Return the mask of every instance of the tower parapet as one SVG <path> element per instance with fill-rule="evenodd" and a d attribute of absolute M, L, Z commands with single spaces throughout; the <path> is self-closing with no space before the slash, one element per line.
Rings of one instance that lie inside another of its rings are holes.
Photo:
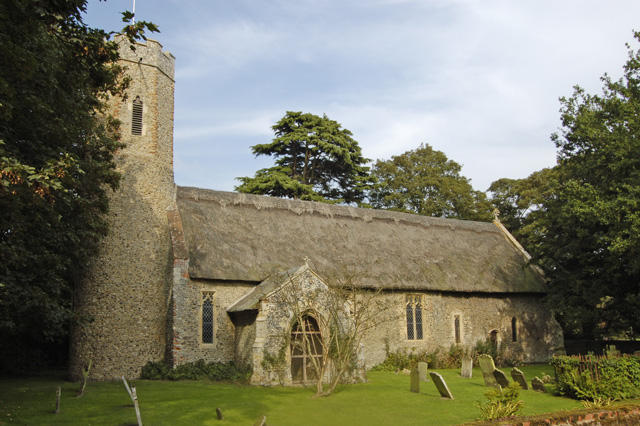
<path fill-rule="evenodd" d="M 120 47 L 121 62 L 131 80 L 126 99 L 113 98 L 110 105 L 111 113 L 121 121 L 120 133 L 126 146 L 116 154 L 117 169 L 122 175 L 119 189 L 110 195 L 109 235 L 103 239 L 98 256 L 92 260 L 89 273 L 78 289 L 76 300 L 82 324 L 75 326 L 71 337 L 70 376 L 74 379 L 82 378 L 82 366 L 90 359 L 92 363 L 89 379 L 96 380 L 118 379 L 122 376 L 133 378 L 139 375 L 141 367 L 148 362 L 161 360 L 166 356 L 167 340 L 167 324 L 172 270 L 170 237 L 168 230 L 167 210 L 175 204 L 173 169 L 174 56 L 163 51 L 159 42 L 150 39 L 145 43 L 138 43 L 134 52 L 125 37 L 117 37 Z"/>

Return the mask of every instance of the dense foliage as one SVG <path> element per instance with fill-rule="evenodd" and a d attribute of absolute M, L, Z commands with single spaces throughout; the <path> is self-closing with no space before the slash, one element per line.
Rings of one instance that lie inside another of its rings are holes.
<path fill-rule="evenodd" d="M 556 167 L 543 169 L 532 173 L 529 177 L 522 179 L 513 179 L 503 178 L 492 183 L 488 191 L 491 195 L 491 202 L 494 208 L 498 210 L 500 221 L 528 251 L 533 252 L 535 248 L 535 235 L 539 233 L 538 228 L 540 223 L 546 214 L 545 205 L 555 197 L 559 184 L 559 171 Z"/>
<path fill-rule="evenodd" d="M 424 144 L 415 149 L 393 157 L 389 160 L 378 160 L 372 169 L 372 174 L 378 183 L 371 192 L 371 203 L 374 208 L 388 209 L 428 216 L 487 221 L 491 220 L 491 209 L 484 193 L 474 190 L 468 179 L 460 174 L 461 166 L 453 160 L 449 160 L 443 152 L 435 150 L 430 146 Z"/>
<path fill-rule="evenodd" d="M 195 362 L 183 364 L 173 368 L 168 364 L 164 362 L 148 362 L 142 369 L 140 378 L 148 380 L 206 380 L 236 382 L 247 383 L 250 378 L 252 373 L 250 367 L 237 367 L 233 362 L 211 362 L 207 363 L 203 360 L 199 360 Z"/>
<path fill-rule="evenodd" d="M 117 44 L 108 41 L 105 31 L 89 28 L 83 23 L 81 15 L 87 5 L 85 0 L 50 1 L 46 0 L 7 0 L 0 3 L 0 165 L 0 353 L 8 358 L 0 360 L 0 365 L 9 370 L 13 363 L 25 362 L 28 353 L 41 360 L 43 355 L 28 349 L 44 349 L 52 342 L 60 342 L 66 334 L 71 317 L 74 286 L 107 227 L 101 215 L 108 210 L 106 189 L 117 187 L 119 177 L 115 170 L 112 154 L 120 145 L 117 139 L 117 124 L 113 118 L 102 114 L 107 96 L 121 95 L 128 82 L 121 78 L 123 71 L 114 61 L 118 59 Z M 140 35 L 148 24 L 141 22 L 126 29 L 131 37 Z"/>
<path fill-rule="evenodd" d="M 502 220 L 515 234 L 545 272 L 550 284 L 549 301 L 567 336 L 589 338 L 604 336 L 636 337 L 640 329 L 640 54 L 629 47 L 629 58 L 624 67 L 623 77 L 616 81 L 605 75 L 602 79 L 604 87 L 601 95 L 588 95 L 582 88 L 576 87 L 571 97 L 561 99 L 561 130 L 552 137 L 558 149 L 558 165 L 552 169 L 545 169 L 521 180 L 504 179 L 494 182 L 491 187 L 493 204 L 502 211 Z"/>
<path fill-rule="evenodd" d="M 390 371 L 397 372 L 406 369 L 417 368 L 418 362 L 424 362 L 428 364 L 429 368 L 461 368 L 463 357 L 468 356 L 472 357 L 476 363 L 479 355 L 484 354 L 491 355 L 497 366 L 517 366 L 522 364 L 522 354 L 518 353 L 513 353 L 504 347 L 498 348 L 497 345 L 489 340 L 484 341 L 480 341 L 471 349 L 466 349 L 458 345 L 451 345 L 448 351 L 442 351 L 438 348 L 431 352 L 424 350 L 409 350 L 403 347 L 392 352 L 389 347 L 386 347 L 386 356 L 383 362 L 373 367 L 371 371 Z"/>
<path fill-rule="evenodd" d="M 513 417 L 519 415 L 524 407 L 524 402 L 519 399 L 521 387 L 517 382 L 512 382 L 509 386 L 501 390 L 497 389 L 493 389 L 485 393 L 487 400 L 484 404 L 476 404 L 481 411 L 480 420 L 493 420 Z"/>
<path fill-rule="evenodd" d="M 555 369 L 558 385 L 557 389 L 558 393 L 577 399 L 593 401 L 600 400 L 616 400 L 636 398 L 640 395 L 640 357 L 636 356 L 614 357 L 604 357 L 588 356 L 582 359 L 575 357 L 562 356 L 553 358 L 551 362 Z"/>
<path fill-rule="evenodd" d="M 238 178 L 242 183 L 235 189 L 239 192 L 307 200 L 360 204 L 363 200 L 369 184 L 369 168 L 364 165 L 369 161 L 363 157 L 358 143 L 352 137 L 352 133 L 325 115 L 321 117 L 308 113 L 288 111 L 285 116 L 272 127 L 276 137 L 269 143 L 252 146 L 252 151 L 256 156 L 265 155 L 274 157 L 276 163 L 273 167 L 257 171 L 254 177 L 244 177 Z"/>

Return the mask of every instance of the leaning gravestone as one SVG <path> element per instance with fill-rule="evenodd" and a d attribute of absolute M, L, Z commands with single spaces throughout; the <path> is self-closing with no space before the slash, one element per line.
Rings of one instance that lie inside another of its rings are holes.
<path fill-rule="evenodd" d="M 462 360 L 461 378 L 471 378 L 472 376 L 473 360 L 470 356 L 464 356 Z"/>
<path fill-rule="evenodd" d="M 410 391 L 412 392 L 419 393 L 420 391 L 420 386 L 419 373 L 418 369 L 412 369 L 410 375 Z"/>
<path fill-rule="evenodd" d="M 541 392 L 546 393 L 546 389 L 545 385 L 543 381 L 537 377 L 535 377 L 531 382 L 533 390 Z"/>
<path fill-rule="evenodd" d="M 509 382 L 507 377 L 505 373 L 498 369 L 494 369 L 493 374 L 495 378 L 497 383 L 503 388 L 505 388 L 509 386 Z"/>
<path fill-rule="evenodd" d="M 422 381 L 428 381 L 427 377 L 428 367 L 427 363 L 423 362 L 419 362 L 418 364 L 419 380 Z"/>
<path fill-rule="evenodd" d="M 495 388 L 498 385 L 492 372 L 495 370 L 495 365 L 493 360 L 491 356 L 487 354 L 481 354 L 478 358 L 479 365 L 481 369 L 485 383 L 485 387 L 491 387 Z"/>
<path fill-rule="evenodd" d="M 511 371 L 511 375 L 514 382 L 518 383 L 522 389 L 523 390 L 529 390 L 529 389 L 524 373 L 520 370 L 518 368 L 514 367 Z"/>
<path fill-rule="evenodd" d="M 435 372 L 430 372 L 429 374 L 433 381 L 440 394 L 443 398 L 454 399 L 445 382 L 443 378 L 439 373 Z"/>

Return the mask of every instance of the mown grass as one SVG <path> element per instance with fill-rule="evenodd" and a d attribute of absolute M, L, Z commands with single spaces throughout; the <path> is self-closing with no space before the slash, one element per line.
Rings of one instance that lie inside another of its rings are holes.
<path fill-rule="evenodd" d="M 201 381 L 134 381 L 137 392 L 144 425 L 252 425 L 265 414 L 269 425 L 396 425 L 454 425 L 472 421 L 478 417 L 479 411 L 475 404 L 484 401 L 485 386 L 479 368 L 474 370 L 472 379 L 461 379 L 458 370 L 437 370 L 445 379 L 455 399 L 442 400 L 432 382 L 422 383 L 420 394 L 409 392 L 409 377 L 385 372 L 369 372 L 369 383 L 341 387 L 329 398 L 312 398 L 315 389 L 254 387 Z M 122 425 L 137 424 L 132 402 L 122 382 L 89 383 L 82 398 L 75 397 L 79 384 L 64 382 L 64 373 L 44 377 L 0 379 L 0 425 Z M 530 391 L 522 391 L 520 399 L 524 401 L 524 415 L 534 415 L 583 407 L 578 401 Z M 529 378 L 554 372 L 550 366 L 524 366 L 523 370 Z M 55 393 L 58 386 L 62 388 L 61 414 L 55 415 Z M 218 421 L 215 410 L 221 408 L 225 420 Z"/>

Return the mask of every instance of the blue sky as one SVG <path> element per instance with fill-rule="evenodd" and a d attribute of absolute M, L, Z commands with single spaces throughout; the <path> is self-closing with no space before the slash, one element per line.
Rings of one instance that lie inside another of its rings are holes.
<path fill-rule="evenodd" d="M 274 164 L 269 157 L 254 158 L 249 147 L 272 140 L 271 126 L 289 110 L 325 114 L 351 131 L 368 159 L 388 159 L 426 143 L 463 165 L 462 174 L 470 179 L 475 189 L 485 191 L 493 181 L 503 177 L 522 178 L 535 171 L 555 164 L 556 149 L 549 137 L 559 127 L 559 96 L 569 96 L 577 83 L 593 94 L 601 91 L 600 77 L 606 72 L 618 79 L 627 56 L 626 42 L 637 48 L 631 30 L 640 30 L 640 1 L 634 0 L 196 0 L 136 0 L 136 19 L 155 22 L 162 32 L 151 35 L 176 57 L 174 148 L 175 181 L 179 185 L 232 191 L 239 176 L 253 176 L 256 170 Z M 120 11 L 132 10 L 133 0 L 90 0 L 85 23 L 110 31 L 122 29 Z"/>

